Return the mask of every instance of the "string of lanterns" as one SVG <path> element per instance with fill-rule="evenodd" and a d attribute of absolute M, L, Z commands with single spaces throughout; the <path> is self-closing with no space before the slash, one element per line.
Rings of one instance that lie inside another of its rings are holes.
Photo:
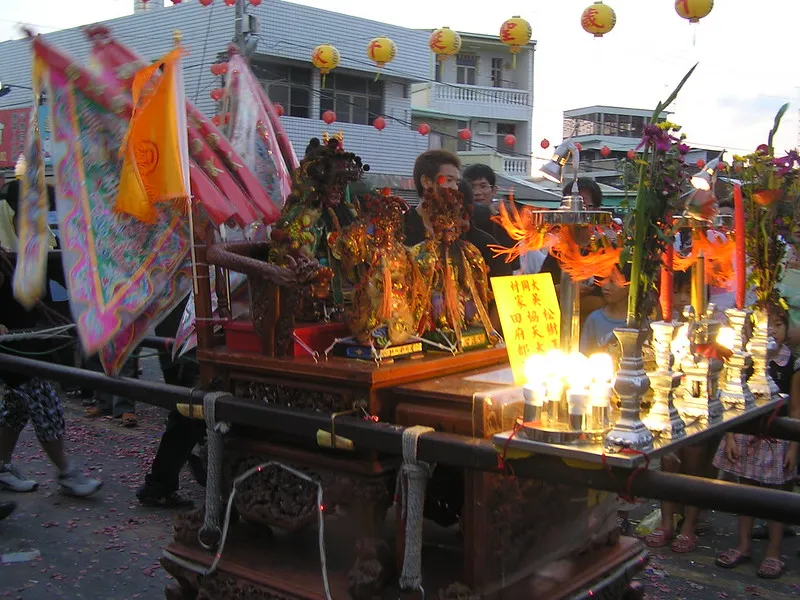
<path fill-rule="evenodd" d="M 614 29 L 617 20 L 615 11 L 601 0 L 597 0 L 581 13 L 581 27 L 596 38 L 601 38 Z M 520 16 L 514 16 L 500 25 L 499 40 L 509 47 L 513 62 L 512 67 L 516 69 L 516 56 L 532 39 L 532 25 Z M 429 39 L 429 47 L 440 63 L 461 51 L 462 39 L 459 33 L 446 26 L 433 31 Z M 320 71 L 322 88 L 326 86 L 326 76 L 341 64 L 341 56 L 337 48 L 330 44 L 320 44 L 311 53 L 311 64 Z M 367 57 L 374 62 L 379 70 L 374 78 L 379 79 L 381 69 L 397 56 L 397 46 L 390 38 L 384 36 L 371 39 L 366 46 Z M 710 14 L 714 4 L 713 0 L 674 0 L 676 13 L 691 23 L 696 23 Z M 211 64 L 211 72 L 216 76 L 224 75 L 228 68 L 227 62 Z M 327 110 L 322 114 L 322 120 L 329 125 L 336 121 L 335 111 Z M 458 131 L 459 140 L 469 141 L 472 137 L 471 129 L 463 128 Z M 386 120 L 379 116 L 374 119 L 372 125 L 381 132 L 386 126 Z M 215 88 L 210 93 L 212 99 L 219 102 L 224 94 L 223 88 Z M 432 131 L 426 122 L 417 127 L 418 134 L 425 136 Z M 517 143 L 514 134 L 507 134 L 503 140 L 506 145 L 512 147 Z M 611 150 L 605 145 L 600 152 L 603 157 L 610 156 Z M 545 151 L 551 144 L 545 137 L 539 144 Z M 284 112 L 282 105 L 276 104 L 277 116 L 282 116 Z M 215 115 L 215 123 L 224 122 L 226 116 Z M 253 7 L 259 6 L 263 0 L 248 0 Z M 204 6 L 210 6 L 214 0 L 198 0 Z M 237 0 L 223 0 L 227 6 L 234 6 Z M 635 156 L 635 151 L 630 150 L 627 157 Z M 172 0 L 173 4 L 180 4 L 183 0 Z"/>

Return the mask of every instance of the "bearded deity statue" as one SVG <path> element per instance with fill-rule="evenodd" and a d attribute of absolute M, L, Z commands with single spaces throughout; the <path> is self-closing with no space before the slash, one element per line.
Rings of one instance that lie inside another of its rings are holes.
<path fill-rule="evenodd" d="M 494 343 L 498 339 L 490 320 L 488 312 L 490 297 L 486 264 L 479 249 L 461 236 L 468 224 L 459 191 L 438 187 L 425 191 L 422 201 L 422 207 L 429 220 L 430 226 L 426 239 L 411 249 L 412 257 L 417 264 L 423 280 L 428 303 L 422 328 L 426 338 L 435 343 L 442 343 L 460 351 L 468 347 Z M 464 343 L 467 333 L 473 341 L 476 336 L 483 339 L 483 343 Z"/>
<path fill-rule="evenodd" d="M 361 344 L 394 345 L 401 345 L 416 337 L 426 303 L 422 278 L 409 250 L 403 243 L 403 216 L 408 207 L 403 199 L 391 195 L 387 188 L 378 196 L 365 197 L 362 218 L 331 237 L 329 242 L 333 256 L 339 261 L 342 278 L 353 287 L 352 300 L 346 308 L 345 318 L 356 341 Z"/>

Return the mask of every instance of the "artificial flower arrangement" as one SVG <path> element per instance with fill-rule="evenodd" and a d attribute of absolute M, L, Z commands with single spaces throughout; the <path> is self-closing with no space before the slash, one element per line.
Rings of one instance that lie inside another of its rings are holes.
<path fill-rule="evenodd" d="M 635 161 L 638 168 L 638 183 L 635 201 L 628 214 L 624 229 L 626 233 L 619 262 L 620 266 L 631 264 L 631 273 L 627 317 L 627 326 L 633 328 L 640 328 L 654 308 L 654 297 L 652 293 L 655 289 L 665 249 L 673 243 L 675 232 L 672 215 L 682 214 L 686 206 L 682 193 L 688 178 L 688 170 L 684 157 L 690 148 L 684 143 L 685 135 L 680 133 L 680 127 L 667 121 L 658 123 L 658 117 L 674 100 L 695 69 L 696 65 L 684 77 L 669 97 L 658 104 L 649 122 L 644 129 L 642 141 L 637 149 L 643 152 Z"/>
<path fill-rule="evenodd" d="M 749 266 L 748 286 L 755 288 L 757 307 L 766 309 L 772 306 L 786 306 L 777 288 L 783 276 L 783 264 L 788 244 L 795 245 L 800 237 L 797 231 L 800 201 L 800 157 L 795 149 L 780 157 L 775 157 L 774 138 L 783 116 L 788 108 L 787 103 L 778 111 L 767 143 L 759 146 L 756 151 L 745 156 L 735 156 L 732 169 L 734 178 L 741 181 L 741 186 L 746 225 L 746 253 Z"/>

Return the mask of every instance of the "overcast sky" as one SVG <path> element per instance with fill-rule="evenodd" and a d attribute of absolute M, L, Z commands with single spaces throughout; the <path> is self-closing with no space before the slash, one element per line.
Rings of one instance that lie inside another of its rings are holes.
<path fill-rule="evenodd" d="M 556 142 L 562 136 L 561 117 L 562 110 L 596 104 L 653 109 L 697 60 L 701 64 L 675 104 L 673 120 L 683 125 L 691 143 L 743 152 L 765 141 L 776 109 L 785 102 L 793 104 L 776 142 L 780 149 L 798 146 L 798 98 L 800 94 L 800 63 L 796 55 L 797 31 L 800 20 L 800 0 L 726 0 L 716 2 L 711 14 L 694 26 L 676 15 L 673 0 L 606 0 L 617 12 L 617 28 L 602 39 L 595 39 L 580 28 L 580 14 L 593 0 L 499 0 L 466 2 L 462 0 L 404 0 L 400 3 L 371 0 L 297 0 L 303 4 L 414 28 L 449 27 L 460 30 L 495 35 L 504 19 L 519 14 L 531 22 L 538 45 L 535 66 L 534 148 L 542 137 Z M 130 14 L 134 0 L 0 0 L 0 41 L 18 37 L 18 23 L 27 23 L 42 33 Z M 309 43 L 325 43 L 325 32 L 309 32 Z"/>

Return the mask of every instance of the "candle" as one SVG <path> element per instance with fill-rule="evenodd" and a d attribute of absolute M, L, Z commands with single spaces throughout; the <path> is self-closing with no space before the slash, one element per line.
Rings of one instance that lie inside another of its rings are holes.
<path fill-rule="evenodd" d="M 735 272 L 736 280 L 735 301 L 737 309 L 743 309 L 745 304 L 746 278 L 746 255 L 745 251 L 746 233 L 746 225 L 744 211 L 744 204 L 740 185 L 736 184 L 733 191 L 734 205 L 735 259 Z"/>
<path fill-rule="evenodd" d="M 585 431 L 589 428 L 587 422 L 587 415 L 589 407 L 589 394 L 585 389 L 578 390 L 568 390 L 567 397 L 570 429 L 576 431 Z"/>
<path fill-rule="evenodd" d="M 590 400 L 592 412 L 592 429 L 607 429 L 610 423 L 610 403 L 612 395 L 612 386 L 608 383 L 594 383 L 590 389 Z"/>
<path fill-rule="evenodd" d="M 672 322 L 673 318 L 673 279 L 674 243 L 669 243 L 666 248 L 663 255 L 662 260 L 660 298 L 660 303 L 662 311 L 662 320 L 666 322 Z"/>
<path fill-rule="evenodd" d="M 696 317 L 699 319 L 705 317 L 706 307 L 706 293 L 705 270 L 705 257 L 701 251 L 696 262 L 691 268 L 691 304 L 694 309 Z"/>
<path fill-rule="evenodd" d="M 526 384 L 523 388 L 523 394 L 525 402 L 524 411 L 524 422 L 540 422 L 542 419 L 542 412 L 544 401 L 546 397 L 546 388 L 541 382 L 534 384 Z"/>

